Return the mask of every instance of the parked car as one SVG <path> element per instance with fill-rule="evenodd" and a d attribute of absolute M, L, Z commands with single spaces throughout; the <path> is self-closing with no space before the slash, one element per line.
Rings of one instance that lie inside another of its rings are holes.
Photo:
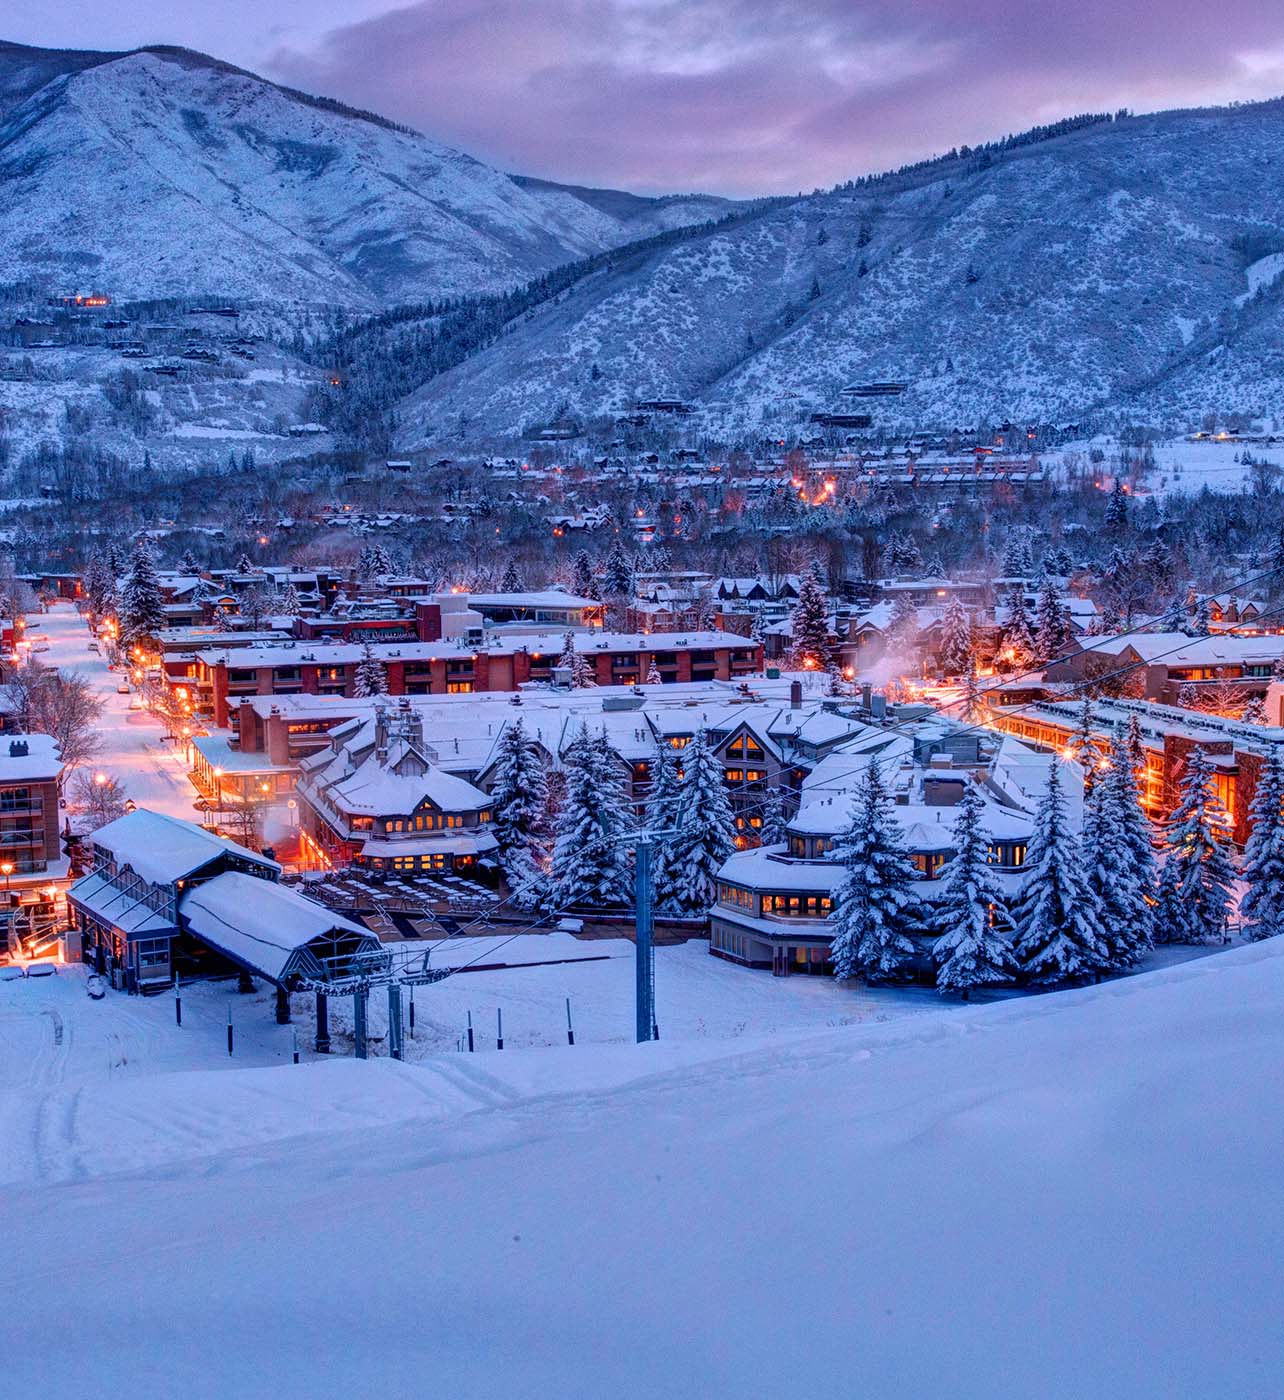
<path fill-rule="evenodd" d="M 118 694 L 130 694 L 130 687 L 128 683 L 121 681 L 116 688 Z"/>

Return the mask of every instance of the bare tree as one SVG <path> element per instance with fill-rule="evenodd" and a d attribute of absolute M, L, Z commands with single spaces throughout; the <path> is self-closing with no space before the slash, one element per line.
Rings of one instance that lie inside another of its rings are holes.
<path fill-rule="evenodd" d="M 71 799 L 79 811 L 78 825 L 82 834 L 90 833 L 126 814 L 126 791 L 117 778 L 104 772 L 92 773 L 86 770 L 76 774 L 71 785 Z"/>
<path fill-rule="evenodd" d="M 49 734 L 58 745 L 64 767 L 73 770 L 94 757 L 101 748 L 102 738 L 96 727 L 104 704 L 83 675 L 74 671 L 61 672 L 32 661 L 10 672 L 8 692 L 18 726 L 24 732 Z"/>

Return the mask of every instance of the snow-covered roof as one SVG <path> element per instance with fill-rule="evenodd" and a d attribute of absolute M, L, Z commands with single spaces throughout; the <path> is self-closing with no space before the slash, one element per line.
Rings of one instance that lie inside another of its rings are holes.
<path fill-rule="evenodd" d="M 90 873 L 73 883 L 68 891 L 69 897 L 107 925 L 119 929 L 129 935 L 172 932 L 174 925 L 172 921 L 139 901 L 137 895 L 124 892 L 102 874 Z"/>
<path fill-rule="evenodd" d="M 179 902 L 179 913 L 187 927 L 203 941 L 276 982 L 288 973 L 299 951 L 318 938 L 324 938 L 337 931 L 356 936 L 376 949 L 379 940 L 365 927 L 338 916 L 324 906 L 287 887 L 240 872 L 226 872 L 187 891 Z"/>
<path fill-rule="evenodd" d="M 93 844 L 110 852 L 119 865 L 127 864 L 143 879 L 153 884 L 170 884 L 198 870 L 215 859 L 230 852 L 271 871 L 280 871 L 278 864 L 244 847 L 216 836 L 195 824 L 144 808 L 139 808 L 102 827 L 91 835 Z"/>
<path fill-rule="evenodd" d="M 56 779 L 62 767 L 59 748 L 51 736 L 43 734 L 17 734 L 7 732 L 0 736 L 0 784 Z"/>

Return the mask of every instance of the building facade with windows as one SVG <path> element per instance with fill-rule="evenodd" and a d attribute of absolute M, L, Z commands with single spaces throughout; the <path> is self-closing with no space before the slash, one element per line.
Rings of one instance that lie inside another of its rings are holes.
<path fill-rule="evenodd" d="M 462 875 L 491 884 L 497 883 L 496 840 L 490 829 L 493 802 L 482 789 L 436 764 L 437 752 L 425 739 L 422 718 L 408 701 L 377 707 L 370 719 L 357 718 L 331 731 L 326 748 L 302 760 L 297 790 L 300 807 L 301 861 L 305 868 L 324 870 L 352 865 L 403 876 L 438 874 Z"/>

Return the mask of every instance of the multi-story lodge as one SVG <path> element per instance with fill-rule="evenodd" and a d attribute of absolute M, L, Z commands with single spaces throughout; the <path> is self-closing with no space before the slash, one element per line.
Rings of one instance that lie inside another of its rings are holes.
<path fill-rule="evenodd" d="M 835 842 L 851 821 L 851 805 L 859 779 L 870 760 L 879 763 L 896 800 L 895 814 L 914 865 L 920 873 L 918 893 L 927 901 L 953 850 L 954 811 L 968 785 L 978 786 L 985 800 L 984 824 L 991 837 L 991 860 L 1000 884 L 1017 885 L 1032 827 L 1034 805 L 1051 757 L 1043 757 L 1011 738 L 987 749 L 970 732 L 947 725 L 925 725 L 913 736 L 874 730 L 825 759 L 803 781 L 800 807 L 788 824 L 786 844 L 736 852 L 722 866 L 710 922 L 710 953 L 749 967 L 771 969 L 775 975 L 828 973 L 836 896 L 844 878 L 844 867 L 835 857 Z M 918 969 L 925 978 L 931 971 L 930 938 L 923 938 Z"/>
<path fill-rule="evenodd" d="M 564 648 L 564 632 L 478 639 L 374 646 L 371 650 L 384 667 L 389 695 L 400 696 L 512 692 L 531 682 L 552 682 Z M 232 708 L 245 697 L 304 694 L 352 696 L 365 647 L 352 643 L 320 643 L 205 650 L 196 655 L 195 708 L 220 727 L 228 727 Z M 653 669 L 663 683 L 739 679 L 762 669 L 762 648 L 748 639 L 717 631 L 667 634 L 585 633 L 576 636 L 576 644 L 598 685 L 630 685 L 644 681 Z"/>
<path fill-rule="evenodd" d="M 1200 746 L 1210 760 L 1219 802 L 1230 817 L 1232 838 L 1241 846 L 1251 834 L 1249 814 L 1264 758 L 1271 749 L 1284 752 L 1284 684 L 1271 687 L 1274 703 L 1273 724 L 1262 726 L 1147 701 L 1116 699 L 1093 699 L 1089 712 L 1094 741 L 1104 753 L 1116 733 L 1136 718 L 1146 757 L 1140 797 L 1148 816 L 1157 823 L 1165 820 L 1178 801 L 1180 780 L 1191 750 Z M 1028 743 L 1055 752 L 1075 742 L 1083 727 L 1084 707 L 1082 700 L 1018 699 L 999 688 L 987 697 L 986 722 L 999 731 L 1018 736 Z"/>
<path fill-rule="evenodd" d="M 56 742 L 45 734 L 6 734 L 0 738 L 0 873 L 5 925 L 0 932 L 0 954 L 22 942 L 27 951 L 34 951 L 34 940 L 58 925 L 64 908 L 69 862 L 61 847 L 59 819 L 59 788 L 63 767 Z"/>
<path fill-rule="evenodd" d="M 1275 668 L 1284 656 L 1284 635 L 1236 635 L 1224 633 L 1194 637 L 1178 632 L 1127 634 L 1080 638 L 1045 669 L 1048 682 L 1081 682 L 1128 667 L 1141 678 L 1144 698 L 1165 703 L 1176 702 L 1182 689 L 1188 686 L 1197 692 L 1228 682 L 1249 694 L 1266 694 Z"/>
<path fill-rule="evenodd" d="M 422 717 L 404 698 L 400 704 L 377 707 L 371 717 L 354 719 L 330 732 L 327 748 L 301 761 L 298 788 L 301 813 L 301 853 L 303 865 L 321 869 L 357 865 L 381 872 L 461 874 L 494 882 L 498 875 L 493 859 L 497 844 L 489 828 L 493 803 L 484 791 L 435 763 L 436 752 L 425 740 Z"/>

